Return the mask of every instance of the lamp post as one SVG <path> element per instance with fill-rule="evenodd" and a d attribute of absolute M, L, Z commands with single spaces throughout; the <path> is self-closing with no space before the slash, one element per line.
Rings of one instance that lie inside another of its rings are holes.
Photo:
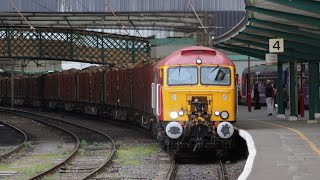
<path fill-rule="evenodd" d="M 14 70 L 15 60 L 13 57 L 11 64 L 12 62 L 11 67 L 11 108 L 14 108 Z"/>
<path fill-rule="evenodd" d="M 252 101 L 251 97 L 250 82 L 250 75 L 251 77 L 250 72 L 250 56 L 248 56 L 248 72 L 247 87 L 247 96 L 248 108 L 248 112 L 251 112 L 251 102 L 252 104 L 251 100 Z M 250 46 L 249 47 L 250 49 Z"/>

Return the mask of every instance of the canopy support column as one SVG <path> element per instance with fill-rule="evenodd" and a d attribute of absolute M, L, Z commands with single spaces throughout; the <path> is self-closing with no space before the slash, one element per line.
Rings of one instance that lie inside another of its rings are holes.
<path fill-rule="evenodd" d="M 309 120 L 315 120 L 315 114 L 317 111 L 319 103 L 318 98 L 319 100 L 319 85 L 318 87 L 319 79 L 319 63 L 317 63 L 313 61 L 309 61 L 309 66 L 308 64 L 309 70 Z"/>

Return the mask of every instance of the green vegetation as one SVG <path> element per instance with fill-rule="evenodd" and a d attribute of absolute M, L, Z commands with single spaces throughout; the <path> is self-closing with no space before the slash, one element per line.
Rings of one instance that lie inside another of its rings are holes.
<path fill-rule="evenodd" d="M 63 148 L 63 144 L 60 142 L 57 146 L 58 150 L 59 149 Z"/>
<path fill-rule="evenodd" d="M 50 168 L 54 165 L 53 163 L 45 162 L 38 164 L 36 163 L 31 165 L 30 163 L 30 167 L 21 168 L 17 171 L 20 171 L 18 172 L 24 174 L 28 177 L 31 177 L 40 173 L 41 172 L 42 172 Z"/>
<path fill-rule="evenodd" d="M 94 142 L 93 145 L 97 147 L 101 147 L 104 146 L 104 143 L 99 142 L 98 144 L 98 142 Z"/>
<path fill-rule="evenodd" d="M 142 157 L 148 156 L 156 153 L 160 151 L 162 149 L 158 147 L 160 146 L 154 145 L 149 145 L 145 146 L 136 146 L 125 149 L 121 149 L 117 150 L 116 157 L 117 158 L 113 161 L 120 164 L 132 166 L 136 166 L 141 165 L 141 163 L 139 159 Z"/>
<path fill-rule="evenodd" d="M 24 144 L 25 147 L 30 148 L 32 147 L 32 142 L 30 141 L 26 141 Z"/>
<path fill-rule="evenodd" d="M 77 150 L 79 151 L 78 152 L 81 157 L 85 155 L 86 151 L 85 153 L 85 149 L 81 148 Z"/>
<path fill-rule="evenodd" d="M 33 155 L 29 157 L 25 160 L 9 163 L 2 163 L 0 166 L 0 171 L 15 171 L 20 172 L 18 173 L 25 178 L 22 179 L 28 179 L 25 177 L 31 177 L 50 168 L 54 166 L 53 159 L 56 159 L 61 158 L 62 154 L 40 154 L 36 155 Z M 16 177 L 20 180 L 20 177 Z"/>
<path fill-rule="evenodd" d="M 46 180 L 54 180 L 58 179 L 58 175 L 56 174 L 54 175 L 47 176 L 42 179 Z"/>
<path fill-rule="evenodd" d="M 80 145 L 82 148 L 88 145 L 87 144 L 87 143 L 83 138 L 80 143 Z"/>

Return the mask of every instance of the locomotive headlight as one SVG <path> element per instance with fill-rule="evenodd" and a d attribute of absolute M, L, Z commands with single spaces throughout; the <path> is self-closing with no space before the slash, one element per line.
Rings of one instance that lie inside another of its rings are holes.
<path fill-rule="evenodd" d="M 170 111 L 170 117 L 173 119 L 177 119 L 178 117 L 178 113 L 176 111 L 172 111 L 171 113 Z"/>
<path fill-rule="evenodd" d="M 200 65 L 202 62 L 202 60 L 198 58 L 196 61 L 196 64 Z"/>
<path fill-rule="evenodd" d="M 184 115 L 184 112 L 182 108 L 178 113 L 181 117 L 182 116 Z"/>
<path fill-rule="evenodd" d="M 221 118 L 223 119 L 227 119 L 229 117 L 229 113 L 226 111 L 222 111 L 220 115 Z"/>
<path fill-rule="evenodd" d="M 218 115 L 219 117 L 220 113 L 219 111 L 215 111 L 214 113 L 217 117 Z"/>

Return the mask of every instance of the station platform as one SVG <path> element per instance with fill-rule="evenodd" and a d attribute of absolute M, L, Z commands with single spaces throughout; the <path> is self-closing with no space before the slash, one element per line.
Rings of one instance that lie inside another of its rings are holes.
<path fill-rule="evenodd" d="M 243 106 L 239 105 L 238 112 L 238 120 L 235 126 L 240 129 L 244 130 L 250 134 L 252 138 L 256 152 L 253 162 L 251 172 L 247 179 L 250 180 L 320 180 L 320 123 L 307 123 L 308 117 L 300 118 L 299 116 L 297 121 L 289 121 L 287 115 L 285 119 L 277 119 L 275 112 L 273 116 L 267 116 L 266 106 L 262 106 L 261 110 L 253 110 L 249 113 L 247 106 Z M 308 115 L 307 110 L 304 114 Z"/>

